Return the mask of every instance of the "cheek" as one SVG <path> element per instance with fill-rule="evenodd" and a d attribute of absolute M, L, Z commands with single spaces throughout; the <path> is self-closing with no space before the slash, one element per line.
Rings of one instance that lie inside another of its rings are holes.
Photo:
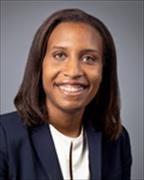
<path fill-rule="evenodd" d="M 101 82 L 101 77 L 96 77 L 98 78 L 94 79 L 93 83 L 92 81 L 93 91 L 95 91 L 96 94 L 100 86 Z"/>
<path fill-rule="evenodd" d="M 88 105 L 96 95 L 98 92 L 101 82 L 102 78 L 101 74 L 97 75 L 96 74 L 92 76 L 91 79 L 90 84 L 90 88 L 89 90 L 87 103 Z"/>
<path fill-rule="evenodd" d="M 50 86 L 51 78 L 52 78 L 52 74 L 51 70 L 47 64 L 48 63 L 43 63 L 42 72 L 42 81 L 44 90 L 47 91 L 47 90 Z"/>
<path fill-rule="evenodd" d="M 46 94 L 49 93 L 51 93 L 53 90 L 54 84 L 59 73 L 59 69 L 56 67 L 54 67 L 50 64 L 46 62 L 44 64 L 43 62 L 42 73 L 42 82 L 43 88 Z"/>
<path fill-rule="evenodd" d="M 55 68 L 52 67 L 50 63 L 48 63 L 48 60 L 44 60 L 42 68 L 42 78 L 43 82 L 49 81 L 48 82 L 51 80 L 54 73 Z"/>
<path fill-rule="evenodd" d="M 48 83 L 49 85 L 47 78 L 47 76 L 44 71 L 42 74 L 42 85 L 45 93 L 48 94 L 46 92 L 48 87 Z"/>
<path fill-rule="evenodd" d="M 94 96 L 95 96 L 99 89 L 102 79 L 102 71 L 101 70 L 99 71 L 95 74 L 94 73 L 91 79 L 91 87 L 92 85 L 91 89 L 92 87 L 92 92 Z"/>

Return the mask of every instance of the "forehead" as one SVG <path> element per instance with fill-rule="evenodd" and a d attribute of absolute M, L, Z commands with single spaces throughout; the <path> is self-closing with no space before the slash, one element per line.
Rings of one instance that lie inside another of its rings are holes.
<path fill-rule="evenodd" d="M 102 46 L 102 38 L 100 34 L 95 28 L 88 24 L 79 22 L 63 22 L 61 23 L 55 27 L 55 28 L 52 32 L 50 36 L 48 41 L 48 45 L 50 45 L 50 46 L 54 44 L 65 43 L 69 43 L 78 44 L 82 46 L 94 46 L 98 45 Z"/>

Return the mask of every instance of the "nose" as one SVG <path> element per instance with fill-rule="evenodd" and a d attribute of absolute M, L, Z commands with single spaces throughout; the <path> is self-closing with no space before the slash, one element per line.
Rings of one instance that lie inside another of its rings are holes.
<path fill-rule="evenodd" d="M 79 60 L 77 59 L 72 59 L 68 60 L 64 69 L 64 76 L 66 76 L 72 78 L 78 78 L 82 76 L 83 74 L 82 68 Z"/>

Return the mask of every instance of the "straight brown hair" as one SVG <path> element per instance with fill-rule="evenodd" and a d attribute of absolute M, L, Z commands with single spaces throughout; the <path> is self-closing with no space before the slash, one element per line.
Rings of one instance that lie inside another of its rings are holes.
<path fill-rule="evenodd" d="M 103 40 L 103 59 L 104 63 L 103 70 L 103 76 L 101 84 L 98 92 L 91 102 L 87 106 L 85 110 L 84 117 L 84 121 L 91 121 L 95 127 L 100 129 L 104 135 L 110 139 L 116 139 L 120 134 L 122 126 L 120 116 L 120 99 L 118 83 L 117 70 L 117 63 L 116 52 L 114 42 L 111 34 L 108 29 L 104 24 L 104 23 L 97 18 L 79 9 L 64 9 L 54 13 L 44 21 L 37 31 L 35 35 L 30 49 L 23 80 L 18 92 L 14 100 L 15 105 L 19 114 L 28 126 L 35 126 L 48 120 L 48 112 L 46 106 L 45 99 L 46 99 L 42 84 L 42 65 L 44 57 L 46 52 L 48 40 L 52 32 L 57 25 L 63 22 L 68 22 L 85 23 L 95 28 L 100 34 Z"/>

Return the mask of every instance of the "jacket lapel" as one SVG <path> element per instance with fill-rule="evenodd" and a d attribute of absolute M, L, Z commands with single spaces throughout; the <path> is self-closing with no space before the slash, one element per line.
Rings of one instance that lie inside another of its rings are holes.
<path fill-rule="evenodd" d="M 57 156 L 53 141 L 51 135 L 49 127 L 47 124 L 43 124 L 43 125 L 33 130 L 32 137 L 32 139 L 35 149 L 42 164 L 46 174 L 49 179 L 49 180 L 60 179 L 58 180 L 63 180 L 62 172 L 61 171 Z M 87 126 L 89 127 L 86 127 L 86 131 L 88 140 L 89 156 L 89 161 L 91 178 L 89 179 L 94 180 L 101 180 L 101 133 L 95 129 L 91 126 Z"/>
<path fill-rule="evenodd" d="M 46 174 L 49 179 L 50 180 L 58 179 L 61 180 L 63 179 L 61 171 L 56 152 L 52 138 L 50 132 L 49 128 L 47 124 L 43 124 L 43 125 L 35 129 L 33 133 L 32 134 L 32 140 L 34 144 L 35 148 L 36 151 L 42 164 Z"/>
<path fill-rule="evenodd" d="M 98 131 L 91 126 L 87 127 L 86 129 L 88 141 L 89 155 L 89 160 L 90 170 L 91 178 L 89 179 L 94 180 L 101 180 L 101 132 Z"/>

